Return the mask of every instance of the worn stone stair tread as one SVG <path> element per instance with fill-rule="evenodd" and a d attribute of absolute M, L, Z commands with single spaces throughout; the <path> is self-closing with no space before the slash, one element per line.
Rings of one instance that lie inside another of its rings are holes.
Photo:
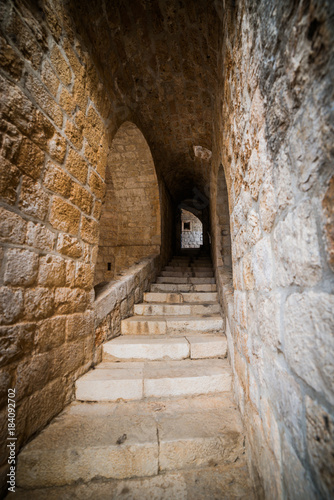
<path fill-rule="evenodd" d="M 203 304 L 212 303 L 216 303 L 218 299 L 217 292 L 165 292 L 145 292 L 143 298 L 144 302 L 149 303 L 154 303 L 187 304 L 198 303 Z"/>
<path fill-rule="evenodd" d="M 159 334 L 164 334 L 173 332 L 178 333 L 184 332 L 189 333 L 206 331 L 211 332 L 217 332 L 223 330 L 224 324 L 221 315 L 217 314 L 209 314 L 207 315 L 175 315 L 139 316 L 139 315 L 131 317 L 121 321 L 121 332 L 123 335 L 136 334 L 140 335 Z"/>
<path fill-rule="evenodd" d="M 89 372 L 76 381 L 76 398 L 81 401 L 115 401 L 119 399 L 135 399 L 168 397 L 225 392 L 231 390 L 231 370 L 227 359 L 203 359 L 197 360 L 185 359 L 181 361 L 115 362 L 105 361 L 99 364 L 96 369 Z"/>
<path fill-rule="evenodd" d="M 131 335 L 118 337 L 108 342 L 103 345 L 103 354 L 104 360 L 113 359 L 122 361 L 131 360 L 159 360 L 168 359 L 177 360 L 189 358 L 196 359 L 223 357 L 226 355 L 227 347 L 227 341 L 225 335 L 196 334 L 198 335 L 188 335 L 180 337 L 163 335 L 159 336 L 141 336 Z"/>
<path fill-rule="evenodd" d="M 161 276 L 157 278 L 157 283 L 163 283 L 182 284 L 215 284 L 215 278 L 213 277 L 167 277 Z"/>
<path fill-rule="evenodd" d="M 160 292 L 158 291 L 167 292 L 216 292 L 217 288 L 216 284 L 177 284 L 169 283 L 171 284 L 161 283 L 152 284 L 150 288 L 151 292 Z"/>
<path fill-rule="evenodd" d="M 134 314 L 137 315 L 194 315 L 216 314 L 220 312 L 220 305 L 216 302 L 210 302 L 206 303 L 186 304 L 151 304 L 143 303 L 134 305 Z"/>
<path fill-rule="evenodd" d="M 220 464 L 229 464 L 243 459 L 243 431 L 240 417 L 230 393 L 213 396 L 199 396 L 195 398 L 177 398 L 173 401 L 141 401 L 126 403 L 73 403 L 47 426 L 39 435 L 23 448 L 19 457 L 17 472 L 17 486 L 27 488 L 55 487 L 81 480 L 87 483 L 95 478 L 107 478 L 123 479 L 129 477 L 152 476 L 167 470 L 203 467 L 213 463 Z"/>

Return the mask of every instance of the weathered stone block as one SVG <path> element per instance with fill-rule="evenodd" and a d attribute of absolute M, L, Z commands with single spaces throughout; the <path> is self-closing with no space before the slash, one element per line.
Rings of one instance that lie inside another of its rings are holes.
<path fill-rule="evenodd" d="M 24 61 L 20 58 L 18 56 L 11 46 L 7 44 L 6 40 L 1 36 L 0 39 L 0 63 L 1 67 L 11 75 L 15 80 L 19 80 L 22 74 L 22 70 L 24 65 Z"/>
<path fill-rule="evenodd" d="M 290 286 L 292 283 L 305 286 L 313 286 L 320 280 L 322 272 L 317 234 L 317 228 L 316 221 L 312 213 L 312 205 L 308 202 L 303 202 L 295 209 L 287 215 L 285 219 L 278 224 L 274 232 L 274 251 L 276 263 L 276 276 L 277 284 L 281 286 Z"/>
<path fill-rule="evenodd" d="M 269 237 L 264 237 L 256 244 L 253 250 L 253 258 L 252 263 L 253 273 L 255 280 L 255 288 L 258 290 L 271 290 L 273 285 L 273 263 L 271 245 L 271 241 Z"/>
<path fill-rule="evenodd" d="M 105 190 L 105 185 L 102 179 L 93 171 L 91 171 L 89 179 L 89 186 L 92 192 L 97 198 L 101 200 L 104 198 Z"/>
<path fill-rule="evenodd" d="M 22 290 L 18 289 L 14 290 L 8 287 L 0 287 L 0 324 L 8 324 L 12 323 L 19 318 L 23 311 L 24 303 Z"/>
<path fill-rule="evenodd" d="M 306 415 L 307 445 L 308 451 L 313 467 L 316 472 L 319 488 L 322 492 L 325 498 L 331 498 L 333 491 L 334 463 L 334 420 L 333 416 L 321 406 L 311 399 L 310 397 L 306 396 Z"/>
<path fill-rule="evenodd" d="M 2 365 L 7 364 L 31 353 L 34 342 L 35 324 L 26 323 L 20 325 L 20 324 L 13 326 L 6 326 L 0 327 L 0 364 Z"/>
<path fill-rule="evenodd" d="M 49 230 L 45 225 L 37 223 L 29 222 L 27 226 L 27 236 L 26 241 L 27 245 L 33 246 L 34 248 L 46 251 L 52 250 L 56 239 L 56 234 Z"/>
<path fill-rule="evenodd" d="M 78 233 L 80 220 L 80 211 L 72 205 L 68 203 L 62 199 L 58 197 L 54 196 L 51 209 L 50 222 L 54 228 L 67 232 L 74 235 Z"/>
<path fill-rule="evenodd" d="M 42 286 L 54 287 L 59 286 L 65 286 L 65 278 L 66 269 L 65 260 L 61 257 L 53 255 L 49 255 L 40 258 L 40 264 L 38 280 L 38 284 Z"/>
<path fill-rule="evenodd" d="M 83 216 L 81 222 L 81 227 L 80 234 L 82 239 L 87 242 L 93 244 L 97 244 L 99 240 L 99 229 L 98 224 L 95 220 L 87 218 L 88 217 Z"/>
<path fill-rule="evenodd" d="M 47 162 L 46 171 L 44 177 L 44 186 L 49 189 L 55 193 L 60 194 L 66 198 L 68 198 L 70 194 L 72 185 L 72 180 L 70 176 L 63 170 L 50 161 Z"/>
<path fill-rule="evenodd" d="M 87 313 L 81 314 L 75 314 L 67 316 L 66 331 L 66 337 L 68 341 L 76 340 L 81 337 L 86 337 L 90 335 L 93 337 L 94 331 L 94 314 L 90 311 L 85 312 Z"/>
<path fill-rule="evenodd" d="M 83 138 L 81 129 L 79 128 L 73 123 L 69 120 L 67 120 L 66 123 L 65 129 L 65 133 L 67 137 L 78 150 L 80 150 L 82 146 Z"/>
<path fill-rule="evenodd" d="M 57 288 L 55 291 L 55 306 L 57 314 L 71 314 L 77 312 L 82 312 L 86 309 L 87 303 L 87 296 L 86 292 L 81 289 L 75 288 L 66 288 Z"/>
<path fill-rule="evenodd" d="M 48 211 L 49 199 L 47 194 L 42 188 L 40 183 L 34 181 L 28 177 L 24 176 L 22 180 L 19 202 L 19 206 L 22 211 L 29 215 L 36 217 L 41 220 L 44 220 Z"/>
<path fill-rule="evenodd" d="M 25 242 L 27 227 L 27 222 L 23 218 L 16 214 L 7 210 L 4 208 L 0 207 L 0 239 L 3 241 L 18 244 L 22 244 Z"/>
<path fill-rule="evenodd" d="M 79 262 L 77 262 L 76 268 L 76 272 L 75 277 L 74 286 L 80 288 L 88 289 L 92 288 L 93 285 L 94 273 L 91 265 Z"/>
<path fill-rule="evenodd" d="M 283 477 L 283 482 L 285 489 L 288 498 L 295 499 L 316 500 L 317 496 L 314 490 L 314 486 L 311 480 L 308 476 L 304 467 L 293 448 L 288 441 L 286 436 L 283 436 L 282 453 Z"/>
<path fill-rule="evenodd" d="M 324 394 L 334 405 L 334 362 L 332 353 L 334 352 L 334 314 L 334 296 L 326 293 L 305 292 L 289 295 L 285 305 L 285 337 L 286 353 L 291 366 L 301 378 L 317 391 Z"/>
<path fill-rule="evenodd" d="M 65 342 L 66 328 L 66 316 L 54 316 L 38 323 L 36 330 L 35 337 L 35 345 L 37 352 L 43 352 L 48 351 L 63 344 Z"/>
<path fill-rule="evenodd" d="M 325 220 L 325 238 L 326 236 L 328 262 L 334 272 L 334 208 L 334 175 L 330 181 L 326 192 L 324 197 L 322 201 L 322 205 L 323 213 Z"/>
<path fill-rule="evenodd" d="M 66 161 L 66 169 L 83 184 L 85 184 L 87 179 L 88 171 L 88 166 L 84 159 L 73 149 L 70 149 Z"/>
<path fill-rule="evenodd" d="M 57 246 L 57 251 L 63 254 L 73 258 L 80 258 L 83 253 L 83 249 L 82 245 L 78 239 L 70 236 L 66 234 L 61 233 L 58 235 Z"/>
<path fill-rule="evenodd" d="M 19 169 L 4 158 L 0 155 L 0 195 L 2 199 L 6 202 L 11 205 L 15 204 L 17 197 L 17 190 L 19 185 L 20 177 L 20 173 Z"/>
<path fill-rule="evenodd" d="M 50 54 L 50 59 L 59 76 L 61 81 L 66 85 L 64 86 L 68 86 L 71 84 L 72 78 L 72 74 L 70 68 L 64 58 L 57 45 L 54 45 L 54 46 Z"/>
<path fill-rule="evenodd" d="M 48 288 L 37 287 L 39 288 L 32 288 L 26 290 L 24 299 L 25 313 L 25 317 L 29 320 L 35 321 L 37 320 L 46 318 L 52 315 L 53 310 L 54 306 L 54 296 L 53 291 Z"/>
<path fill-rule="evenodd" d="M 73 204 L 77 205 L 82 211 L 89 215 L 90 215 L 93 203 L 93 196 L 83 187 L 76 183 L 73 183 L 72 186 L 71 190 L 70 199 L 71 200 Z"/>
<path fill-rule="evenodd" d="M 57 133 L 55 133 L 52 138 L 48 141 L 48 151 L 52 159 L 53 159 L 59 162 L 59 163 L 63 163 L 65 158 L 67 147 L 67 143 L 64 137 L 63 137 Z"/>
<path fill-rule="evenodd" d="M 38 266 L 39 258 L 37 254 L 28 250 L 14 249 L 11 248 L 7 250 L 7 259 L 4 277 L 4 283 L 13 285 L 22 286 L 31 285 L 35 283 L 38 271 Z"/>
<path fill-rule="evenodd" d="M 41 172 L 44 165 L 45 156 L 38 146 L 26 137 L 25 136 L 22 140 L 16 159 L 15 163 L 19 168 L 22 172 L 36 180 L 40 177 Z"/>
<path fill-rule="evenodd" d="M 274 350 L 278 350 L 282 347 L 281 340 L 280 310 L 281 304 L 281 297 L 279 293 L 271 293 L 267 295 L 258 294 L 258 328 L 261 340 L 264 343 Z"/>

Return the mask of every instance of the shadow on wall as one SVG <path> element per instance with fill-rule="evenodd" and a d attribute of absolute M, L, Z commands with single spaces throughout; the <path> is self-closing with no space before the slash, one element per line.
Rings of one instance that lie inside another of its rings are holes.
<path fill-rule="evenodd" d="M 130 266 L 135 262 L 151 254 L 160 252 L 161 238 L 161 224 L 159 190 L 155 167 L 148 144 L 139 129 L 132 122 L 125 122 L 119 129 L 113 140 L 107 165 L 106 176 L 106 194 L 100 222 L 100 236 L 95 274 L 94 285 L 110 281 L 124 269 Z"/>

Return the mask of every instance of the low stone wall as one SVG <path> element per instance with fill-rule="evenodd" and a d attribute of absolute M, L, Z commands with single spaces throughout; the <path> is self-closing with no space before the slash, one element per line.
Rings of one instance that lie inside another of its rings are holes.
<path fill-rule="evenodd" d="M 94 309 L 95 315 L 95 348 L 94 363 L 96 364 L 100 362 L 102 358 L 102 344 L 107 341 L 121 334 L 121 320 L 133 315 L 133 306 L 142 300 L 144 292 L 148 290 L 151 282 L 155 280 L 156 276 L 161 268 L 161 260 L 160 255 L 154 255 L 144 259 L 139 263 L 128 268 L 119 279 L 108 284 L 99 292 L 95 301 Z"/>

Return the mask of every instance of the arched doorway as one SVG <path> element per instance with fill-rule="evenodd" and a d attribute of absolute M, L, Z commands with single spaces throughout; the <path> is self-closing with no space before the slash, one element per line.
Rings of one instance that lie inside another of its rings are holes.
<path fill-rule="evenodd" d="M 159 192 L 158 182 L 154 164 L 149 147 L 143 135 L 137 127 L 132 122 L 125 122 L 119 129 L 112 142 L 106 173 L 106 193 L 100 223 L 100 235 L 94 285 L 111 280 L 124 269 L 130 266 L 135 262 L 151 254 L 160 252 L 161 238 L 161 222 Z"/>
<path fill-rule="evenodd" d="M 199 218 L 192 213 L 184 209 L 181 209 L 181 249 L 190 248 L 200 248 L 203 244 L 203 225 Z"/>

